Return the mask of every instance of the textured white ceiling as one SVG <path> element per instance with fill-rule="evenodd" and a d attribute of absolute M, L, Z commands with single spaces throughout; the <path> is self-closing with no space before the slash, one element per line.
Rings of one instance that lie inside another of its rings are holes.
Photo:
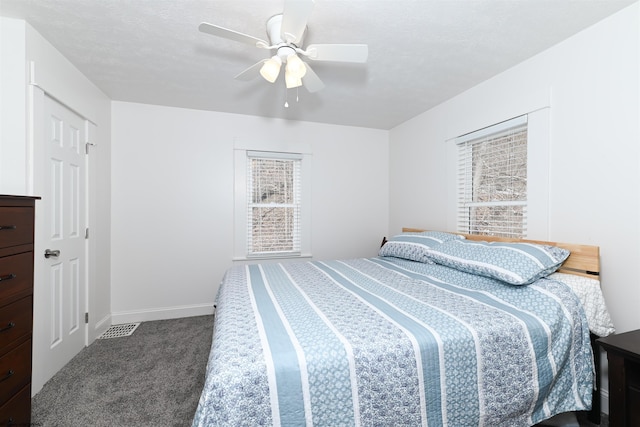
<path fill-rule="evenodd" d="M 326 85 L 322 91 L 312 94 L 301 88 L 287 91 L 281 78 L 272 85 L 259 78 L 246 83 L 232 78 L 241 71 L 268 56 L 268 51 L 202 33 L 196 27 L 204 21 L 266 39 L 265 22 L 270 16 L 282 12 L 283 0 L 242 1 L 197 0 L 0 0 L 0 15 L 26 20 L 113 100 L 125 101 L 383 129 L 389 129 L 542 51 L 638 0 L 317 0 L 309 22 L 305 43 L 364 43 L 369 45 L 368 64 L 313 63 L 313 68 Z M 285 95 L 291 107 L 284 109 Z"/>

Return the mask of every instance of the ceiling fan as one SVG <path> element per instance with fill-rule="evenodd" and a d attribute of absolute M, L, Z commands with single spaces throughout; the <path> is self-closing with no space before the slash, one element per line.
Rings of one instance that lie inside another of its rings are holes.
<path fill-rule="evenodd" d="M 266 80 L 272 83 L 276 81 L 280 73 L 281 67 L 285 64 L 284 79 L 287 88 L 305 87 L 309 92 L 317 92 L 325 86 L 306 61 L 302 61 L 301 57 L 314 61 L 325 61 L 359 63 L 365 63 L 368 55 L 368 46 L 364 44 L 311 44 L 303 48 L 303 43 L 307 28 L 307 22 L 314 5 L 314 0 L 285 0 L 283 12 L 268 19 L 266 27 L 269 42 L 259 38 L 219 26 L 204 22 L 199 25 L 199 31 L 276 52 L 268 59 L 261 60 L 234 77 L 240 80 L 251 80 L 259 74 Z"/>

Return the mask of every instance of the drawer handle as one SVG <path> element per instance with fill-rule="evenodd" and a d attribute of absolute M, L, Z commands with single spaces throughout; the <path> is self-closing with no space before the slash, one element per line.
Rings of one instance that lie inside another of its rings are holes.
<path fill-rule="evenodd" d="M 15 225 L 0 225 L 0 230 L 14 230 L 18 227 Z"/>
<path fill-rule="evenodd" d="M 4 276 L 0 276 L 0 281 L 4 281 L 14 279 L 16 276 L 16 274 L 11 273 L 9 274 Z"/>
<path fill-rule="evenodd" d="M 15 323 L 12 321 L 10 321 L 6 326 L 0 329 L 0 333 L 12 329 L 14 326 L 15 328 Z"/>
<path fill-rule="evenodd" d="M 14 375 L 14 371 L 13 370 L 9 370 L 5 376 L 1 379 L 0 378 L 0 382 L 2 382 L 8 379 Z"/>

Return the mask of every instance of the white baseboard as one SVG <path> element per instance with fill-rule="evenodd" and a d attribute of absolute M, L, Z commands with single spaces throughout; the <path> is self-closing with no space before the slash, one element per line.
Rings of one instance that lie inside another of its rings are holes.
<path fill-rule="evenodd" d="M 93 336 L 89 339 L 91 343 L 95 339 L 103 334 L 112 324 L 112 317 L 110 313 L 96 323 L 92 334 Z"/>
<path fill-rule="evenodd" d="M 213 314 L 214 310 L 213 304 L 205 304 L 203 305 L 196 305 L 169 307 L 149 309 L 115 312 L 111 314 L 112 324 L 119 324 L 170 319 L 199 316 L 204 315 L 209 315 Z"/>

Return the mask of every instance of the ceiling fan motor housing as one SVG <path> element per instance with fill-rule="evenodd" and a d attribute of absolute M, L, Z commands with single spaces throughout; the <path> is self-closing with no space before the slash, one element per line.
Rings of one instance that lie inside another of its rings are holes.
<path fill-rule="evenodd" d="M 304 36 L 306 33 L 306 29 L 302 36 L 300 37 L 298 42 L 299 46 L 284 40 L 281 31 L 283 15 L 281 13 L 270 17 L 266 24 L 267 34 L 272 45 L 278 46 L 277 51 L 277 57 L 278 55 L 284 64 L 289 56 L 296 53 L 295 48 L 301 46 L 303 42 Z"/>

